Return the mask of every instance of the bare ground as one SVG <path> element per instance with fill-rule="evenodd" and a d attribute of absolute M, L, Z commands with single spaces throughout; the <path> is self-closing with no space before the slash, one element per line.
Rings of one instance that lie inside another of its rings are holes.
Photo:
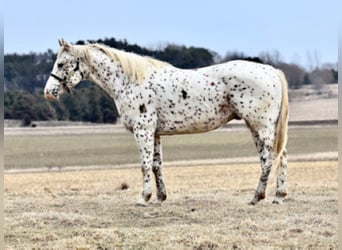
<path fill-rule="evenodd" d="M 337 195 L 338 191 L 337 172 L 337 161 L 319 161 L 315 162 L 291 162 L 288 170 L 289 194 L 283 205 L 272 205 L 274 190 L 274 179 L 270 182 L 268 198 L 256 206 L 246 205 L 253 195 L 259 174 L 259 165 L 252 163 L 207 166 L 175 167 L 169 166 L 165 168 L 166 183 L 168 190 L 168 200 L 160 207 L 153 205 L 146 207 L 137 207 L 134 202 L 140 192 L 141 176 L 139 169 L 120 169 L 74 172 L 48 173 L 5 174 L 5 237 L 6 249 L 52 249 L 231 249 L 277 249 L 281 248 L 312 249 L 337 249 Z"/>

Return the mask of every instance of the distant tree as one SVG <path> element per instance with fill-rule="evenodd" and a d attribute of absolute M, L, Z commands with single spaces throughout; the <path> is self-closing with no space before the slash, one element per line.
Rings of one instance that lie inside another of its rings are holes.
<path fill-rule="evenodd" d="M 313 51 L 308 51 L 307 54 L 307 58 L 310 71 L 313 71 L 315 69 L 320 68 L 321 64 L 321 54 L 319 50 L 315 50 Z"/>
<path fill-rule="evenodd" d="M 69 113 L 68 109 L 67 109 L 62 101 L 53 101 L 55 102 L 50 102 L 56 114 L 56 120 L 69 120 Z"/>
<path fill-rule="evenodd" d="M 103 122 L 106 123 L 114 123 L 117 121 L 117 117 L 119 116 L 114 102 L 113 101 L 107 94 L 102 94 L 99 101 L 100 103 L 101 111 L 103 115 L 102 114 Z"/>
<path fill-rule="evenodd" d="M 46 52 L 41 54 L 36 54 L 32 53 L 27 55 L 19 55 L 17 54 L 5 55 L 4 60 L 4 70 L 5 86 L 7 90 L 23 89 L 27 91 L 33 92 L 39 88 L 43 88 L 47 79 L 52 68 L 55 56 L 50 49 Z"/>
<path fill-rule="evenodd" d="M 273 52 L 262 52 L 259 54 L 259 58 L 266 64 L 269 64 L 275 66 L 281 63 L 282 62 L 281 57 L 281 56 L 278 50 L 274 50 Z"/>
<path fill-rule="evenodd" d="M 255 62 L 260 63 L 264 63 L 262 59 L 258 57 L 254 57 L 246 56 L 243 52 L 239 52 L 233 51 L 235 52 L 227 52 L 227 53 L 224 58 L 223 58 L 221 62 L 225 62 L 233 60 L 243 60 Z"/>
<path fill-rule="evenodd" d="M 202 67 L 212 65 L 214 62 L 214 54 L 208 50 L 201 48 L 192 47 L 188 48 L 184 46 L 181 46 L 173 44 L 168 44 L 164 50 L 157 53 L 155 55 L 156 58 L 167 62 L 177 67 L 187 69 Z"/>
<path fill-rule="evenodd" d="M 26 127 L 31 125 L 32 121 L 31 122 L 31 117 L 30 116 L 25 114 L 22 120 L 22 126 Z"/>
<path fill-rule="evenodd" d="M 333 75 L 333 80 L 334 78 L 333 83 L 337 83 L 338 81 L 338 71 L 334 69 L 331 69 L 331 71 Z"/>
<path fill-rule="evenodd" d="M 83 113 L 84 114 L 82 120 L 84 120 L 92 122 L 103 122 L 103 115 L 101 111 L 100 102 L 101 95 L 99 90 L 93 85 L 88 88 L 89 89 L 84 89 L 86 93 L 87 98 L 87 102 L 85 103 L 84 104 L 86 108 L 84 108 Z"/>
<path fill-rule="evenodd" d="M 304 84 L 305 76 L 306 73 L 304 69 L 299 66 L 295 64 L 279 63 L 276 67 L 282 70 L 286 76 L 288 83 L 290 88 L 294 88 L 297 89 L 301 87 Z"/>
<path fill-rule="evenodd" d="M 309 74 L 309 78 L 311 83 L 315 88 L 315 89 L 319 91 L 323 86 L 323 85 L 328 83 L 332 83 L 335 81 L 334 72 L 330 69 L 320 69 L 318 68 L 314 70 Z"/>
<path fill-rule="evenodd" d="M 7 91 L 4 95 L 4 106 L 5 104 L 4 115 L 5 119 L 27 119 L 28 117 L 32 120 L 43 120 L 56 119 L 57 116 L 53 108 L 48 101 L 44 99 L 43 95 L 34 94 L 27 92 L 11 91 Z"/>

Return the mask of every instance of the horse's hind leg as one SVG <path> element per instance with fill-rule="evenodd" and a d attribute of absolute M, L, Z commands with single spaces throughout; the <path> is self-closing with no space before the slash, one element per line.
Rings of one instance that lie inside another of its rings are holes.
<path fill-rule="evenodd" d="M 274 136 L 274 131 L 271 129 L 264 128 L 256 132 L 252 132 L 256 147 L 258 151 L 260 157 L 261 169 L 262 170 L 259 182 L 254 196 L 252 200 L 249 204 L 254 205 L 258 203 L 258 202 L 266 197 L 265 192 L 267 185 L 268 180 L 274 160 L 273 146 Z"/>
<path fill-rule="evenodd" d="M 163 202 L 167 198 L 165 186 L 163 178 L 162 167 L 162 157 L 161 140 L 159 135 L 155 135 L 154 145 L 153 164 L 153 165 L 152 169 L 155 176 L 156 185 L 157 189 L 157 196 L 158 202 Z"/>
<path fill-rule="evenodd" d="M 283 152 L 280 158 L 280 165 L 278 171 L 277 182 L 276 195 L 274 200 L 273 203 L 277 204 L 281 204 L 284 198 L 287 194 L 286 184 L 287 164 L 287 151 L 285 150 L 283 150 Z"/>

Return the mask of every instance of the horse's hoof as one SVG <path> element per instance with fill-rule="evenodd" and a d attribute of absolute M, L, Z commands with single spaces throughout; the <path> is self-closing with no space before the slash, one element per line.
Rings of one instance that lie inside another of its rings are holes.
<path fill-rule="evenodd" d="M 257 204 L 258 202 L 254 200 L 251 201 L 247 204 L 249 205 L 253 205 L 253 206 Z"/>
<path fill-rule="evenodd" d="M 145 207 L 147 207 L 147 202 L 141 197 L 139 198 L 138 199 L 136 203 L 136 206 Z"/>
<path fill-rule="evenodd" d="M 157 197 L 158 201 L 162 202 L 166 200 L 167 198 L 167 196 L 165 192 L 161 192 L 157 194 Z"/>
<path fill-rule="evenodd" d="M 274 204 L 278 204 L 279 205 L 283 204 L 283 201 L 281 199 L 277 198 L 275 198 L 272 203 Z"/>

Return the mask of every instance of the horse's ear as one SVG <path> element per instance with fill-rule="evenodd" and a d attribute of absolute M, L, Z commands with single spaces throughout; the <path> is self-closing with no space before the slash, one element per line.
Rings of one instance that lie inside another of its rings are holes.
<path fill-rule="evenodd" d="M 58 42 L 61 47 L 63 46 L 63 39 L 58 39 Z"/>
<path fill-rule="evenodd" d="M 59 39 L 58 41 L 60 46 L 64 48 L 65 50 L 69 50 L 71 46 L 68 42 L 64 41 L 64 39 Z"/>

